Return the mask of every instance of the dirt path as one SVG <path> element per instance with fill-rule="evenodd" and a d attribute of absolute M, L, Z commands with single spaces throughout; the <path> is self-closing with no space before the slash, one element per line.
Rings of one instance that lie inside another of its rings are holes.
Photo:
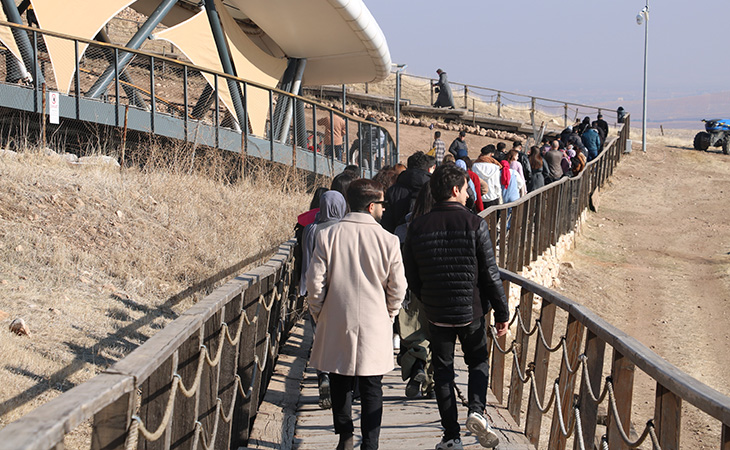
<path fill-rule="evenodd" d="M 590 214 L 574 249 L 565 259 L 574 263 L 574 268 L 564 267 L 560 274 L 562 292 L 589 307 L 622 330 L 635 337 L 671 363 L 726 395 L 730 394 L 730 312 L 730 224 L 726 207 L 730 193 L 730 157 L 718 152 L 700 152 L 678 145 L 650 144 L 646 154 L 636 150 L 621 161 L 610 186 L 600 194 L 598 212 Z M 684 409 L 682 448 L 718 448 L 720 425 L 689 406 Z M 649 397 L 635 398 L 634 422 L 639 433 L 653 412 L 653 384 L 637 372 L 637 384 L 651 389 Z"/>

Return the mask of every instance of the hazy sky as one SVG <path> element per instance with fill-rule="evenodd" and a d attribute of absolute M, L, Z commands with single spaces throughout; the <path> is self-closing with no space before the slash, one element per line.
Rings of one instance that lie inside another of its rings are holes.
<path fill-rule="evenodd" d="M 595 104 L 599 102 L 641 99 L 643 78 L 644 26 L 637 26 L 636 16 L 645 4 L 644 0 L 454 0 L 450 1 L 420 0 L 364 0 L 384 31 L 394 63 L 408 64 L 407 73 L 436 77 L 435 70 L 440 67 L 448 73 L 450 80 L 515 92 Z M 730 90 L 730 53 L 727 48 L 730 19 L 730 0 L 651 0 L 649 30 L 649 99 L 667 98 L 716 91 Z"/>

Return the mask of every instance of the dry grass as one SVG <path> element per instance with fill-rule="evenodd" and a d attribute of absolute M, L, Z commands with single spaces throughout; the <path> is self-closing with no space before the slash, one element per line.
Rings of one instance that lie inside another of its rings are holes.
<path fill-rule="evenodd" d="M 236 182 L 227 181 L 232 172 L 223 158 L 214 154 L 201 157 L 186 149 L 173 149 L 163 158 L 158 150 L 149 153 L 145 168 L 120 168 L 107 165 L 71 165 L 59 156 L 47 156 L 33 151 L 0 155 L 0 310 L 10 315 L 0 319 L 0 379 L 0 427 L 99 372 L 124 356 L 206 293 L 179 300 L 175 295 L 260 251 L 273 247 L 291 237 L 297 214 L 307 208 L 310 198 L 303 180 L 284 170 L 260 167 Z M 9 321 L 18 317 L 26 319 L 32 333 L 31 337 L 17 336 L 8 331 Z"/>

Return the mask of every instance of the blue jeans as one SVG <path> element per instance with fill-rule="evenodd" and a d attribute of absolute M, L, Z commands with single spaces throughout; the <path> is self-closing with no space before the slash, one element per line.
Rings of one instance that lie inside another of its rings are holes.
<path fill-rule="evenodd" d="M 464 359 L 468 367 L 468 394 L 469 412 L 477 412 L 482 415 L 485 409 L 489 375 L 488 352 L 485 319 L 482 317 L 463 327 L 442 327 L 429 323 L 430 341 L 434 371 L 435 392 L 444 433 L 444 440 L 460 438 L 460 428 L 454 385 L 454 361 L 455 341 L 457 337 L 461 343 Z"/>

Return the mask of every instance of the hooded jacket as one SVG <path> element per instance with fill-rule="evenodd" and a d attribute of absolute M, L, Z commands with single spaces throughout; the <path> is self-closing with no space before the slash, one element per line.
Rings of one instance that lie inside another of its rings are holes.
<path fill-rule="evenodd" d="M 385 200 L 388 204 L 383 214 L 381 225 L 389 232 L 394 233 L 397 226 L 404 223 L 406 215 L 410 212 L 421 189 L 430 179 L 430 173 L 421 169 L 409 168 L 399 175 L 395 184 L 388 189 L 385 194 Z"/>
<path fill-rule="evenodd" d="M 302 240 L 302 267 L 300 285 L 300 295 L 306 295 L 306 274 L 312 255 L 314 251 L 316 235 L 324 229 L 339 222 L 347 212 L 347 204 L 343 195 L 339 192 L 334 190 L 330 190 L 321 195 L 320 202 L 320 210 L 314 223 L 307 225 L 304 230 Z"/>

